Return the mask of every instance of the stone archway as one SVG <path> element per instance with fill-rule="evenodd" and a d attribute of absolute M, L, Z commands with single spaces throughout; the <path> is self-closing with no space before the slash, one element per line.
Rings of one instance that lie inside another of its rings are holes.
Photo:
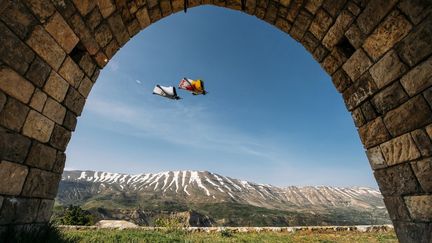
<path fill-rule="evenodd" d="M 341 93 L 357 127 L 398 236 L 401 242 L 430 242 L 432 238 L 432 89 L 432 8 L 428 0 L 388 0 L 382 1 L 350 0 L 245 0 L 245 12 L 271 24 L 288 34 L 303 45 L 330 75 L 337 90 Z M 65 150 L 88 95 L 101 70 L 108 61 L 132 36 L 158 20 L 183 9 L 183 0 L 100 0 L 94 1 L 72 0 L 2 0 L 0 4 L 0 214 L 0 226 L 41 224 L 48 221 L 65 161 Z M 189 0 L 190 7 L 206 4 L 241 10 L 241 0 Z"/>

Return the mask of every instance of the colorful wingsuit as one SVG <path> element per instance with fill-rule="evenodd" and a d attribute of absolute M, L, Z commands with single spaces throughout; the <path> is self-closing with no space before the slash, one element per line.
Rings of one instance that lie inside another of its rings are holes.
<path fill-rule="evenodd" d="M 197 79 L 199 80 L 194 80 L 186 78 L 183 78 L 180 82 L 178 86 L 179 89 L 185 90 L 190 92 L 194 95 L 201 95 L 199 94 L 206 95 L 208 91 L 205 91 L 204 84 L 203 80 Z M 167 86 L 156 85 L 153 91 L 153 94 L 159 95 L 167 98 L 176 100 L 181 99 L 177 94 L 176 91 L 175 87 L 171 86 Z"/>

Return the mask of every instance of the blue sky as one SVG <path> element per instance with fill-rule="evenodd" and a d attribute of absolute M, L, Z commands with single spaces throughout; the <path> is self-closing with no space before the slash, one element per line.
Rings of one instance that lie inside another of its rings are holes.
<path fill-rule="evenodd" d="M 86 169 L 130 173 L 158 172 L 168 170 L 206 170 L 241 179 L 280 186 L 295 185 L 377 186 L 350 115 L 347 111 L 341 97 L 333 86 L 329 77 L 307 51 L 286 34 L 263 21 L 239 12 L 211 6 L 203 6 L 190 9 L 187 14 L 181 12 L 161 20 L 142 31 L 125 45 L 114 57 L 102 72 L 89 97 L 67 150 L 66 169 Z M 155 84 L 176 86 L 182 77 L 204 80 L 209 94 L 205 96 L 193 96 L 189 93 L 178 91 L 183 100 L 174 101 L 151 95 Z"/>

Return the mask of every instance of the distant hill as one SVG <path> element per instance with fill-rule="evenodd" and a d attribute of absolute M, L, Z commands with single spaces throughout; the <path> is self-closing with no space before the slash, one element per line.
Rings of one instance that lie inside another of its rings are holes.
<path fill-rule="evenodd" d="M 205 171 L 173 171 L 133 175 L 90 171 L 64 171 L 56 200 L 59 205 L 80 205 L 96 214 L 98 218 L 129 219 L 140 224 L 151 225 L 155 218 L 165 214 L 172 214 L 187 211 L 193 211 L 207 219 L 201 220 L 211 225 L 248 226 L 283 226 L 306 225 L 341 225 L 390 223 L 380 192 L 371 188 L 362 187 L 342 188 L 338 187 L 316 186 L 297 187 L 293 186 L 283 188 L 255 183 L 231 178 Z"/>

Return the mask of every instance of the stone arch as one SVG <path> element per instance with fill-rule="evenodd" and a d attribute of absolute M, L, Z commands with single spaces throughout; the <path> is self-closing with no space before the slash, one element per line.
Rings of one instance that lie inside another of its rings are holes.
<path fill-rule="evenodd" d="M 432 9 L 428 0 L 389 0 L 383 1 L 349 0 L 246 0 L 246 13 L 263 20 L 285 32 L 304 46 L 331 77 L 336 88 L 342 95 L 359 133 L 398 236 L 400 242 L 430 242 L 432 238 L 432 76 Z M 142 29 L 159 20 L 183 9 L 183 0 L 100 0 L 94 1 L 72 0 L 0 0 L 0 214 L 0 227 L 12 225 L 36 225 L 46 223 L 49 219 L 66 158 L 65 150 L 88 95 L 102 68 L 125 43 Z M 241 0 L 189 0 L 189 7 L 209 4 L 241 11 Z"/>

